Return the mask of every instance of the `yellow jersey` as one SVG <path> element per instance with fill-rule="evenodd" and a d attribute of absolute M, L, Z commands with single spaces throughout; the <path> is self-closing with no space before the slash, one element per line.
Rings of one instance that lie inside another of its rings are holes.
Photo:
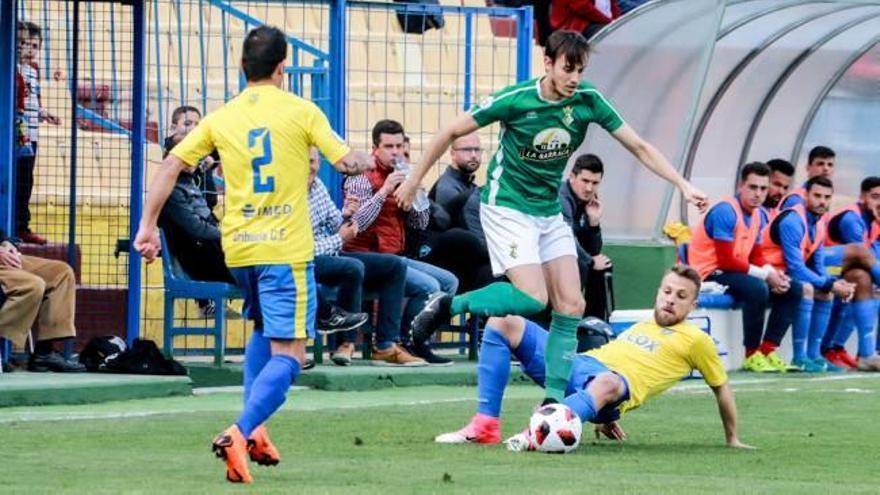
<path fill-rule="evenodd" d="M 638 323 L 621 333 L 616 339 L 601 347 L 584 353 L 597 359 L 611 370 L 623 376 L 629 384 L 630 398 L 619 407 L 621 413 L 641 406 L 644 402 L 668 389 L 696 368 L 709 386 L 716 387 L 727 383 L 727 375 L 711 337 L 693 324 L 685 322 L 669 327 L 661 327 L 652 320 Z"/>
<path fill-rule="evenodd" d="M 204 118 L 170 153 L 192 167 L 216 148 L 219 153 L 225 180 L 226 208 L 221 227 L 223 235 L 222 243 L 228 267 L 239 267 L 266 264 L 292 264 L 312 261 L 314 248 L 308 201 L 309 147 L 313 145 L 332 163 L 341 159 L 350 151 L 340 137 L 333 132 L 326 117 L 314 104 L 272 85 L 250 86 L 222 107 Z"/>

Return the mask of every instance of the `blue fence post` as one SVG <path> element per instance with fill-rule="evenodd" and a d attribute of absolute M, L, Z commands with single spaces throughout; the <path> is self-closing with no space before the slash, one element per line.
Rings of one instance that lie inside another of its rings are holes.
<path fill-rule="evenodd" d="M 43 64 L 43 79 L 47 79 L 51 78 L 51 71 L 50 64 L 51 60 L 50 53 L 50 36 L 48 12 L 48 0 L 43 0 L 42 5 L 42 19 L 41 28 L 43 33 L 41 37 L 43 41 L 42 45 L 44 57 Z"/>
<path fill-rule="evenodd" d="M 466 112 L 471 106 L 473 89 L 472 87 L 473 71 L 473 32 L 474 28 L 473 21 L 473 16 L 470 12 L 465 15 L 465 39 L 464 48 L 465 52 L 464 65 L 464 89 L 463 108 Z"/>
<path fill-rule="evenodd" d="M 136 234 L 142 211 L 143 191 L 143 172 L 145 141 L 145 123 L 146 115 L 145 100 L 146 90 L 145 85 L 146 71 L 145 42 L 146 34 L 145 25 L 144 0 L 132 1 L 133 39 L 132 70 L 133 74 L 131 144 L 131 178 L 129 232 L 129 237 L 133 240 Z M 131 345 L 140 335 L 141 277 L 141 258 L 132 246 L 129 253 L 127 323 L 127 341 Z"/>
<path fill-rule="evenodd" d="M 532 6 L 520 8 L 518 16 L 517 43 L 517 81 L 520 82 L 527 80 L 532 76 L 531 72 L 533 33 L 534 20 Z"/>
<path fill-rule="evenodd" d="M 199 34 L 200 71 L 201 83 L 201 112 L 204 116 L 207 112 L 207 95 L 208 87 L 207 83 L 206 64 L 205 46 L 204 41 L 206 36 L 205 31 L 203 8 L 203 0 L 199 0 L 198 6 L 199 14 Z"/>
<path fill-rule="evenodd" d="M 16 24 L 17 0 L 0 2 L 0 227 L 11 236 L 14 231 L 13 224 L 13 186 L 15 158 L 13 136 L 13 127 L 15 107 L 15 89 L 16 39 L 17 35 Z"/>
<path fill-rule="evenodd" d="M 69 167 L 70 181 L 68 216 L 69 220 L 68 231 L 68 242 L 67 253 L 68 263 L 73 267 L 75 263 L 76 227 L 77 209 L 76 209 L 77 187 L 78 143 L 78 104 L 77 100 L 79 81 L 78 77 L 80 49 L 80 2 L 73 2 L 72 33 L 72 65 L 70 77 L 71 83 L 71 113 L 70 130 L 71 134 L 70 145 L 70 163 Z"/>
<path fill-rule="evenodd" d="M 118 123 L 120 119 L 119 114 L 119 92 L 117 63 L 115 46 L 116 48 L 115 23 L 116 18 L 114 4 L 110 2 L 109 9 L 111 21 L 109 26 L 110 30 L 111 47 L 111 99 L 114 112 L 113 113 L 113 118 Z"/>
<path fill-rule="evenodd" d="M 345 38 L 346 30 L 346 0 L 331 0 L 330 7 L 329 59 L 330 71 L 330 92 L 328 106 L 328 117 L 332 127 L 340 136 L 344 137 L 346 128 L 346 104 L 347 100 L 346 87 L 346 42 Z M 337 204 L 341 204 L 342 198 L 341 190 L 342 180 L 341 175 L 324 167 L 327 172 L 321 175 L 332 197 Z"/>
<path fill-rule="evenodd" d="M 158 122 L 158 131 L 159 143 L 164 143 L 165 135 L 165 129 L 163 93 L 161 58 L 161 51 L 160 40 L 162 37 L 160 32 L 159 15 L 159 1 L 152 2 L 153 8 L 154 43 L 155 51 L 154 55 L 156 70 L 157 94 Z"/>

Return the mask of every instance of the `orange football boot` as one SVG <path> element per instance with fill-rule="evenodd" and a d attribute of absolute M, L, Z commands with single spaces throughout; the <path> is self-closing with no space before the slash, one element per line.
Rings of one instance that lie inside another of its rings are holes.
<path fill-rule="evenodd" d="M 247 442 L 248 450 L 251 461 L 264 466 L 273 466 L 278 464 L 281 459 L 280 454 L 269 438 L 268 433 L 264 425 L 260 425 L 252 433 Z"/>
<path fill-rule="evenodd" d="M 253 480 L 249 472 L 247 461 L 248 453 L 248 444 L 237 425 L 232 425 L 214 439 L 212 446 L 213 451 L 218 458 L 225 459 L 227 470 L 226 476 L 228 481 L 238 483 L 251 483 Z"/>

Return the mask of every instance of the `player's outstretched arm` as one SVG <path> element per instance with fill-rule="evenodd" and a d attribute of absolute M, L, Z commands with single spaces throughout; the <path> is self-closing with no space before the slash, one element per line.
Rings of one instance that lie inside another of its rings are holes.
<path fill-rule="evenodd" d="M 145 260 L 149 263 L 155 259 L 160 249 L 160 242 L 156 228 L 158 217 L 165 202 L 173 189 L 179 175 L 186 166 L 184 162 L 174 155 L 168 155 L 163 161 L 162 165 L 150 185 L 139 227 L 134 242 L 134 247 Z"/>
<path fill-rule="evenodd" d="M 712 388 L 717 400 L 719 411 L 725 432 L 726 442 L 728 447 L 737 448 L 754 449 L 755 447 L 742 443 L 738 438 L 736 429 L 737 425 L 737 411 L 733 392 L 728 381 L 722 385 Z"/>
<path fill-rule="evenodd" d="M 645 166 L 654 173 L 677 187 L 688 201 L 696 206 L 702 214 L 708 206 L 708 198 L 706 194 L 692 185 L 675 169 L 664 155 L 651 144 L 638 135 L 628 124 L 624 124 L 611 134 Z"/>
<path fill-rule="evenodd" d="M 441 130 L 430 142 L 424 152 L 421 162 L 413 168 L 411 174 L 399 187 L 395 193 L 398 205 L 402 208 L 408 209 L 412 203 L 415 193 L 427 172 L 446 151 L 454 140 L 478 130 L 480 127 L 470 113 L 463 113 L 457 117 L 446 127 Z"/>
<path fill-rule="evenodd" d="M 368 154 L 361 152 L 352 150 L 337 162 L 333 164 L 337 171 L 345 175 L 358 175 L 373 168 L 373 162 Z"/>

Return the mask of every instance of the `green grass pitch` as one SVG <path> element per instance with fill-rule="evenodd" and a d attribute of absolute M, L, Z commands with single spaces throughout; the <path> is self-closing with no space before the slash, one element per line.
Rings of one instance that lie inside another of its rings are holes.
<path fill-rule="evenodd" d="M 210 439 L 234 420 L 241 400 L 235 392 L 90 405 L 0 409 L 0 493 L 147 493 L 346 493 L 655 493 L 879 493 L 877 445 L 880 441 L 877 419 L 880 408 L 880 376 L 862 375 L 797 376 L 769 378 L 738 374 L 733 377 L 739 410 L 740 438 L 760 448 L 756 451 L 735 451 L 723 447 L 723 435 L 712 394 L 700 381 L 688 381 L 624 418 L 622 423 L 630 438 L 623 444 L 592 440 L 592 430 L 575 453 L 563 456 L 534 453 L 509 453 L 499 446 L 445 446 L 432 444 L 433 435 L 461 427 L 473 413 L 475 389 L 463 387 L 427 387 L 344 393 L 295 390 L 270 424 L 270 431 L 284 458 L 276 468 L 253 467 L 254 485 L 238 486 L 225 483 L 223 465 L 210 454 Z M 542 394 L 536 386 L 511 386 L 504 407 L 504 436 L 520 431 Z"/>

